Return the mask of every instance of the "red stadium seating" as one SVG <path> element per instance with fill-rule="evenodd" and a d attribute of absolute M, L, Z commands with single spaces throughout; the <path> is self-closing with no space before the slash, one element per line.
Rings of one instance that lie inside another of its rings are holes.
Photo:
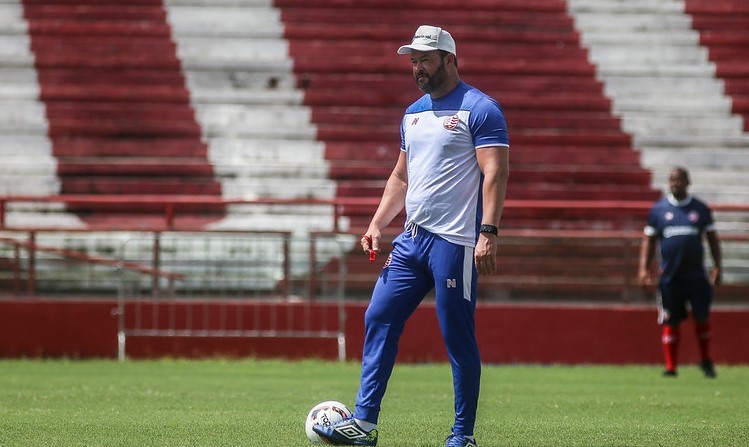
<path fill-rule="evenodd" d="M 54 154 L 58 162 L 58 174 L 62 183 L 61 194 L 128 194 L 151 195 L 160 194 L 221 196 L 221 188 L 207 159 L 207 147 L 201 140 L 201 130 L 196 120 L 161 0 L 75 2 L 23 0 L 24 14 L 27 20 L 41 91 L 41 99 L 45 105 Z M 106 214 L 115 213 L 135 214 L 138 219 L 156 209 L 120 204 L 103 205 L 72 205 L 67 208 L 78 213 L 92 225 L 113 220 Z M 224 206 L 194 206 L 191 211 L 211 221 L 224 212 Z"/>
<path fill-rule="evenodd" d="M 700 32 L 701 44 L 709 48 L 709 57 L 717 66 L 717 74 L 725 83 L 726 94 L 733 98 L 733 113 L 743 116 L 745 131 L 749 131 L 749 58 L 747 58 L 747 49 L 749 45 L 749 4 L 742 0 L 686 0 L 686 11 L 692 15 L 694 28 Z"/>
<path fill-rule="evenodd" d="M 641 167 L 630 137 L 622 131 L 619 119 L 611 114 L 611 101 L 605 97 L 563 1 L 555 0 L 489 2 L 476 0 L 461 3 L 416 1 L 402 2 L 323 0 L 310 1 L 276 0 L 275 5 L 280 7 L 299 85 L 305 89 L 305 101 L 312 109 L 312 119 L 318 128 L 318 138 L 326 143 L 332 178 L 337 179 L 339 197 L 378 197 L 399 151 L 398 125 L 404 108 L 421 94 L 411 80 L 409 63 L 394 50 L 410 37 L 418 24 L 434 23 L 449 29 L 457 41 L 461 78 L 499 99 L 507 116 L 511 140 L 511 176 L 507 199 L 653 200 L 661 194 L 650 187 L 650 173 Z M 523 212 L 507 211 L 502 221 L 503 228 L 641 228 L 642 216 L 625 211 L 603 212 L 584 223 L 579 218 L 586 213 L 530 210 Z M 358 207 L 350 217 L 354 228 L 364 227 L 372 210 Z"/>
<path fill-rule="evenodd" d="M 428 23 L 443 26 L 456 37 L 461 78 L 500 100 L 509 123 L 511 172 L 507 198 L 511 200 L 654 200 L 661 194 L 651 188 L 651 174 L 641 166 L 630 136 L 622 131 L 620 120 L 611 113 L 611 102 L 605 96 L 563 0 L 501 1 L 468 0 L 464 2 L 431 1 L 275 0 L 275 6 L 280 7 L 299 85 L 305 89 L 305 101 L 312 109 L 312 119 L 318 128 L 318 138 L 325 142 L 332 178 L 337 179 L 338 197 L 379 197 L 399 152 L 398 126 L 405 107 L 421 95 L 411 78 L 408 58 L 394 54 L 398 46 L 409 40 L 417 25 Z M 575 300 L 587 296 L 621 298 L 622 280 L 633 273 L 636 248 L 629 246 L 625 257 L 621 248 L 605 246 L 587 250 L 580 240 L 561 241 L 540 239 L 536 243 L 503 245 L 499 258 L 502 276 L 483 282 L 485 297 L 506 293 L 509 297 L 558 296 L 564 291 Z M 515 228 L 598 230 L 641 229 L 646 216 L 640 211 L 620 209 L 542 209 L 506 208 L 502 220 L 503 231 Z M 350 279 L 362 278 L 361 293 L 366 296 L 371 287 L 372 266 L 357 252 L 347 259 Z M 375 207 L 343 207 L 355 232 L 365 229 Z M 403 223 L 401 215 L 391 227 Z"/>

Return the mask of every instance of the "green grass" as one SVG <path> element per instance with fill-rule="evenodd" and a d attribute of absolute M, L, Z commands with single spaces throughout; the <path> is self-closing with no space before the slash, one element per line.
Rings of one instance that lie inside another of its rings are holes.
<path fill-rule="evenodd" d="M 352 405 L 358 384 L 359 364 L 312 361 L 197 361 L 175 360 L 151 361 L 62 361 L 0 360 L 0 447 L 82 446 L 308 446 L 302 425 L 307 412 L 318 401 L 334 399 Z M 476 434 L 481 447 L 520 446 L 650 446 L 749 446 L 749 367 L 719 367 L 716 381 L 703 378 L 696 367 L 683 367 L 677 379 L 663 379 L 657 367 L 485 366 Z M 452 391 L 449 367 L 445 365 L 399 365 L 395 369 L 381 412 L 379 447 L 441 447 L 452 423 Z"/>

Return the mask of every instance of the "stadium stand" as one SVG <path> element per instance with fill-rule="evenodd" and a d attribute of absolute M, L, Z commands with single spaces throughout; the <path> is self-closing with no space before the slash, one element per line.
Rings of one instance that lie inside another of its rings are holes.
<path fill-rule="evenodd" d="M 296 75 L 326 151 L 339 197 L 379 197 L 399 150 L 398 124 L 406 106 L 421 95 L 411 78 L 409 59 L 395 55 L 395 49 L 408 39 L 420 23 L 441 24 L 450 30 L 458 43 L 459 66 L 463 79 L 497 98 L 502 103 L 511 131 L 511 178 L 508 188 L 508 200 L 653 200 L 661 194 L 651 187 L 650 173 L 641 166 L 630 136 L 623 132 L 590 62 L 563 1 L 511 2 L 469 1 L 465 3 L 412 1 L 395 3 L 371 1 L 306 1 L 280 0 L 275 3 L 280 9 Z M 621 262 L 621 252 L 581 248 L 573 268 L 559 272 L 559 259 L 551 255 L 547 244 L 531 243 L 526 250 L 509 249 L 502 253 L 502 266 L 523 266 L 523 275 L 507 274 L 503 282 L 489 285 L 494 293 L 505 297 L 543 295 L 588 278 L 604 273 L 621 289 L 621 269 L 599 267 Z M 584 208 L 553 209 L 513 207 L 504 211 L 502 229 L 573 230 L 632 230 L 642 228 L 643 211 L 618 208 L 594 211 Z M 362 232 L 375 207 L 347 208 L 352 228 Z M 348 274 L 362 273 L 362 279 L 372 270 L 354 249 Z M 584 286 L 600 297 L 612 294 L 591 284 Z M 627 256 L 628 271 L 636 258 Z M 580 287 L 569 295 L 582 297 Z M 361 287 L 365 291 L 372 286 L 364 281 Z M 391 225 L 395 232 L 402 219 Z M 548 239 L 538 239 L 549 244 L 559 243 Z M 540 284 L 546 275 L 549 284 Z"/>
<path fill-rule="evenodd" d="M 271 7 L 271 1 L 203 1 L 167 0 L 165 6 L 197 118 L 225 199 L 333 199 L 336 183 L 329 178 L 323 143 L 317 140 L 316 127 L 309 121 L 310 109 L 302 104 L 303 94 L 296 84 L 288 48 L 278 10 Z M 211 228 L 228 229 L 287 229 L 301 234 L 311 230 L 330 230 L 332 219 L 331 207 L 231 205 L 226 218 L 214 224 Z"/>
<path fill-rule="evenodd" d="M 277 0 L 299 83 L 305 90 L 305 101 L 312 109 L 312 121 L 317 125 L 319 138 L 326 143 L 326 155 L 331 164 L 331 177 L 338 182 L 338 197 L 378 197 L 398 152 L 399 142 L 397 127 L 404 108 L 421 94 L 411 81 L 409 61 L 394 55 L 394 49 L 411 35 L 419 23 L 445 24 L 457 39 L 461 73 L 464 79 L 501 100 L 510 124 L 512 151 L 508 199 L 650 200 L 659 196 L 650 186 L 650 173 L 641 167 L 629 135 L 625 134 L 615 116 L 575 31 L 563 1 L 501 2 L 469 1 L 465 3 L 411 1 L 395 5 L 373 1 L 310 1 Z M 601 219 L 580 220 L 583 213 L 565 216 L 556 211 L 508 209 L 502 221 L 505 228 L 632 228 L 633 216 L 619 210 Z M 352 228 L 363 228 L 374 209 L 359 207 L 351 216 Z"/>
<path fill-rule="evenodd" d="M 48 137 L 44 106 L 39 100 L 39 87 L 26 24 L 23 18 L 23 8 L 19 1 L 0 2 L 0 195 L 45 196 L 59 193 L 60 183 L 56 173 L 57 162 L 52 153 L 51 144 Z M 15 213 L 11 223 L 22 225 L 32 222 L 50 224 L 50 215 L 55 226 L 78 227 L 83 224 L 74 216 L 65 214 L 58 204 L 27 204 L 14 205 L 22 213 Z"/>
<path fill-rule="evenodd" d="M 716 41 L 712 34 L 700 34 L 691 25 L 716 23 L 714 14 L 711 20 L 693 18 L 686 12 L 684 1 L 636 2 L 570 0 L 569 5 L 584 43 L 590 50 L 591 59 L 598 68 L 598 75 L 605 83 L 607 95 L 612 98 L 615 114 L 621 118 L 623 129 L 633 136 L 635 146 L 641 151 L 642 164 L 653 173 L 653 187 L 661 190 L 666 183 L 668 173 L 674 165 L 684 165 L 690 169 L 694 186 L 692 192 L 713 203 L 749 203 L 743 173 L 749 163 L 749 135 L 745 132 L 742 117 L 732 113 L 732 99 L 724 93 L 728 86 L 718 73 L 739 74 L 742 63 L 725 60 L 723 70 L 717 69 L 708 56 L 708 49 L 700 45 L 701 38 Z M 723 54 L 731 58 L 731 45 L 709 50 L 712 54 Z M 709 2 L 713 10 L 729 3 L 728 2 Z M 695 2 L 692 10 L 701 11 L 697 6 L 706 2 Z M 742 33 L 738 32 L 731 37 L 740 41 Z M 734 98 L 734 110 L 741 98 Z"/>
<path fill-rule="evenodd" d="M 190 98 L 161 0 L 70 2 L 25 0 L 23 6 L 40 89 L 39 96 L 44 105 L 53 154 L 57 162 L 57 175 L 61 182 L 60 193 L 64 195 L 156 195 L 221 196 L 221 187 L 207 158 L 207 147 L 201 140 L 201 129 L 190 106 Z M 89 226 L 112 226 L 122 219 L 123 213 L 141 221 L 146 213 L 158 211 L 149 205 L 129 206 L 122 203 L 96 205 L 68 204 L 68 208 L 83 217 Z M 223 205 L 195 205 L 195 218 L 212 214 L 222 215 Z"/>
<path fill-rule="evenodd" d="M 733 102 L 732 110 L 734 114 L 742 116 L 744 123 L 744 131 L 749 132 L 749 82 L 747 78 L 749 74 L 749 63 L 746 57 L 746 49 L 749 44 L 749 4 L 740 0 L 723 0 L 717 1 L 695 0 L 685 0 L 686 12 L 692 16 L 692 27 L 700 33 L 700 43 L 708 49 L 709 60 L 716 64 L 716 74 L 725 84 L 725 93 L 732 98 Z"/>
<path fill-rule="evenodd" d="M 508 207 L 501 223 L 509 244 L 500 262 L 509 273 L 490 285 L 499 297 L 512 298 L 603 295 L 621 300 L 622 285 L 633 279 L 636 248 L 631 239 L 644 225 L 644 208 L 618 205 L 650 202 L 661 195 L 666 169 L 678 160 L 693 170 L 695 193 L 718 203 L 749 203 L 739 175 L 749 161 L 740 113 L 746 77 L 740 52 L 730 50 L 745 39 L 740 1 L 687 1 L 687 15 L 682 1 L 536 0 L 532 1 L 360 0 L 102 0 L 1 0 L 0 39 L 9 57 L 0 60 L 0 77 L 11 82 L 0 90 L 6 154 L 43 154 L 20 169 L 2 167 L 1 181 L 7 195 L 101 194 L 112 202 L 93 207 L 72 203 L 91 228 L 143 220 L 144 214 L 161 210 L 162 204 L 139 205 L 127 197 L 206 197 L 205 202 L 192 204 L 190 223 L 217 229 L 286 230 L 298 234 L 333 229 L 332 207 L 274 204 L 228 204 L 224 217 L 221 201 L 267 199 L 343 199 L 367 203 L 341 206 L 345 231 L 363 231 L 399 151 L 398 124 L 405 107 L 420 95 L 410 76 L 408 59 L 394 53 L 420 23 L 442 24 L 456 35 L 462 78 L 501 100 L 511 128 L 511 177 L 507 200 L 529 205 Z M 349 272 L 366 278 L 359 291 L 366 296 L 374 270 L 353 246 Z M 720 215 L 724 230 L 745 231 L 746 212 Z M 739 262 L 747 254 L 730 246 L 727 255 Z M 609 233 L 593 242 L 581 236 L 591 231 Z M 716 76 L 726 78 L 725 91 L 736 95 L 732 106 Z M 570 201 L 567 207 L 540 206 L 554 200 Z M 609 207 L 574 206 L 580 203 L 612 203 Z M 564 245 L 567 258 L 557 252 Z"/>
<path fill-rule="evenodd" d="M 581 34 L 581 38 L 598 70 L 598 77 L 605 83 L 607 96 L 611 97 L 615 114 L 621 118 L 623 129 L 633 136 L 635 147 L 640 151 L 642 165 L 652 172 L 653 188 L 664 189 L 672 166 L 683 165 L 690 170 L 693 185 L 691 192 L 713 204 L 749 204 L 749 197 L 744 178 L 749 162 L 749 135 L 746 131 L 746 118 L 741 115 L 743 101 L 741 86 L 746 82 L 747 64 L 741 57 L 741 43 L 746 41 L 747 8 L 742 2 L 733 0 L 707 2 L 674 0 L 655 2 L 621 2 L 613 0 L 569 0 L 569 9 Z M 728 242 L 723 244 L 727 267 L 727 278 L 746 280 L 746 273 L 738 273 L 747 256 L 742 244 Z M 738 233 L 745 234 L 749 228 L 749 215 L 730 211 L 716 212 L 719 230 L 724 234 Z"/>

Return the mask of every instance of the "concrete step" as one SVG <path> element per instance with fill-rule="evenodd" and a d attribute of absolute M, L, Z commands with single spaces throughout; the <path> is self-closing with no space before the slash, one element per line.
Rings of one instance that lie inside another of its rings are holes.
<path fill-rule="evenodd" d="M 255 129 L 259 130 L 269 127 L 277 127 L 283 129 L 290 129 L 294 128 L 307 131 L 314 131 L 314 127 L 310 124 L 311 112 L 308 107 L 291 107 L 284 105 L 271 104 L 264 107 L 232 104 L 203 104 L 199 109 L 199 119 L 203 126 L 208 132 L 222 130 L 226 132 L 251 130 Z"/>
<path fill-rule="evenodd" d="M 209 159 L 218 164 L 226 164 L 224 160 L 234 160 L 244 164 L 251 163 L 262 163 L 295 161 L 301 163 L 325 163 L 325 147 L 323 143 L 316 141 L 305 141 L 281 139 L 252 139 L 230 138 L 210 138 L 208 142 L 210 149 Z"/>
<path fill-rule="evenodd" d="M 86 224 L 77 217 L 67 212 L 61 207 L 50 208 L 48 209 L 28 211 L 30 210 L 12 210 L 6 211 L 6 225 L 11 228 L 46 228 L 69 229 L 81 229 L 86 228 Z"/>
<path fill-rule="evenodd" d="M 46 124 L 42 123 L 35 123 L 31 122 L 27 123 L 13 124 L 2 122 L 0 122 L 0 135 L 5 136 L 12 136 L 16 135 L 27 136 L 44 136 L 48 135 L 48 130 Z"/>
<path fill-rule="evenodd" d="M 606 79 L 604 90 L 608 96 L 626 97 L 646 102 L 650 100 L 653 94 L 666 95 L 680 95 L 686 91 L 697 92 L 701 95 L 708 96 L 724 95 L 725 86 L 723 81 L 710 77 L 667 77 L 611 76 Z"/>
<path fill-rule="evenodd" d="M 625 114 L 622 119 L 623 130 L 634 134 L 663 135 L 669 135 L 676 129 L 683 129 L 681 132 L 682 136 L 741 136 L 743 132 L 743 121 L 741 117 L 726 114 L 714 113 L 707 116 L 696 113 L 673 113 L 665 115 L 655 111 L 639 111 Z"/>
<path fill-rule="evenodd" d="M 12 195 L 21 196 L 25 195 L 36 196 L 54 195 L 59 193 L 61 185 L 59 180 L 53 172 L 46 175 L 37 175 L 33 176 L 23 175 L 3 176 L 0 180 L 0 195 Z"/>
<path fill-rule="evenodd" d="M 6 156 L 2 157 L 0 165 L 0 179 L 4 180 L 12 176 L 23 176 L 27 175 L 31 176 L 40 174 L 47 175 L 49 174 L 54 175 L 57 165 L 57 161 L 51 157 L 33 157 L 20 155 L 16 155 Z"/>
<path fill-rule="evenodd" d="M 205 2 L 201 3 L 196 1 L 193 5 L 180 5 L 168 1 L 168 20 L 172 26 L 173 34 L 179 38 L 194 36 L 221 38 L 233 38 L 237 37 L 250 38 L 283 38 L 283 28 L 280 24 L 280 11 L 266 6 L 260 7 L 236 3 L 231 5 L 223 5 Z"/>
<path fill-rule="evenodd" d="M 43 103 L 32 101 L 4 100 L 0 100 L 0 121 L 2 127 L 12 126 L 27 127 L 41 127 L 46 126 L 45 109 Z"/>
<path fill-rule="evenodd" d="M 684 11 L 683 1 L 669 0 L 662 0 L 655 2 L 648 0 L 567 0 L 569 10 L 576 13 L 642 13 L 646 14 L 653 13 L 680 13 Z"/>
<path fill-rule="evenodd" d="M 270 198 L 293 199 L 291 198 L 328 199 L 334 196 L 336 187 L 335 182 L 322 178 L 318 179 L 310 178 L 301 179 L 279 178 L 229 178 L 221 177 L 222 193 L 224 198 L 240 198 L 250 200 L 263 197 Z"/>
<path fill-rule="evenodd" d="M 714 218 L 719 231 L 724 233 L 745 234 L 749 231 L 749 213 L 744 212 L 714 211 Z M 743 249 L 742 254 L 744 260 L 749 260 L 749 244 L 740 244 L 735 242 L 732 244 L 734 257 L 738 254 L 736 248 L 741 246 Z"/>
<path fill-rule="evenodd" d="M 204 70 L 200 71 L 192 71 L 187 74 L 188 82 L 192 90 L 236 91 L 247 90 L 257 91 L 270 90 L 292 90 L 296 88 L 297 81 L 295 76 L 291 73 L 287 71 L 269 72 L 255 72 L 211 70 Z"/>
<path fill-rule="evenodd" d="M 245 230 L 249 228 L 261 230 L 277 231 L 281 230 L 292 231 L 303 236 L 310 231 L 329 231 L 333 229 L 332 217 L 329 210 L 324 210 L 314 214 L 307 212 L 299 214 L 292 210 L 288 213 L 265 214 L 252 208 L 242 210 L 231 206 L 229 215 L 220 221 L 209 224 L 208 228 L 215 230 Z M 348 219 L 340 219 L 339 224 L 341 230 L 346 231 L 348 227 Z M 307 254 L 300 259 L 309 259 Z"/>
<path fill-rule="evenodd" d="M 191 90 L 191 101 L 200 109 L 203 104 L 218 104 L 222 105 L 229 104 L 260 105 L 278 106 L 287 105 L 301 105 L 304 95 L 302 91 L 296 90 L 256 89 L 234 90 L 226 89 L 218 90 L 201 88 L 199 89 Z"/>
<path fill-rule="evenodd" d="M 6 135 L 0 134 L 0 159 L 16 156 L 23 154 L 24 158 L 31 160 L 42 159 L 46 157 L 52 158 L 52 152 L 50 140 L 46 135 L 39 135 L 35 136 L 27 135 Z"/>
<path fill-rule="evenodd" d="M 220 179 L 224 177 L 252 179 L 273 181 L 278 180 L 285 183 L 292 179 L 296 182 L 310 180 L 327 179 L 329 169 L 326 162 L 321 160 L 316 163 L 297 162 L 247 163 L 236 159 L 234 160 L 222 160 L 213 165 L 216 176 Z M 234 161 L 234 163 L 226 163 L 229 161 Z"/>
<path fill-rule="evenodd" d="M 288 45 L 285 40 L 278 38 L 249 39 L 232 37 L 212 38 L 185 36 L 179 36 L 177 52 L 181 60 L 188 66 L 197 63 L 204 65 L 222 66 L 226 64 L 234 64 L 238 62 L 257 63 L 286 63 L 290 61 L 288 54 Z"/>
<path fill-rule="evenodd" d="M 638 98 L 617 98 L 614 102 L 614 111 L 622 113 L 645 111 L 657 111 L 663 113 L 678 114 L 686 110 L 701 111 L 705 113 L 718 113 L 728 117 L 731 112 L 731 101 L 727 98 L 723 96 L 715 96 L 709 97 L 706 95 L 673 96 L 669 96 L 658 98 L 655 101 L 644 103 Z"/>
<path fill-rule="evenodd" d="M 16 35 L 8 35 L 0 34 L 0 58 L 3 62 L 3 66 L 16 67 L 20 66 L 24 67 L 29 66 L 33 66 L 34 62 L 34 58 L 29 50 L 30 46 L 30 41 L 27 35 L 22 34 Z"/>
<path fill-rule="evenodd" d="M 11 2 L 0 2 L 0 35 L 17 34 L 22 35 L 26 33 L 26 24 L 23 18 L 23 9 L 21 3 L 18 1 L 13 1 Z"/>
<path fill-rule="evenodd" d="M 687 148 L 678 150 L 667 148 L 655 148 L 641 153 L 641 157 L 642 163 L 648 166 L 674 166 L 678 165 L 691 166 L 699 166 L 705 168 L 721 169 L 726 168 L 732 168 L 736 166 L 749 166 L 749 152 L 740 148 L 716 148 L 714 147 L 709 150 L 702 148 Z"/>
<path fill-rule="evenodd" d="M 40 90 L 37 84 L 14 85 L 12 84 L 4 84 L 0 86 L 0 101 L 27 101 L 29 102 L 38 101 Z"/>
<path fill-rule="evenodd" d="M 286 205 L 282 204 L 233 204 L 229 206 L 231 214 L 251 214 L 273 218 L 283 215 L 294 216 L 309 216 L 314 219 L 323 216 L 330 219 L 331 215 L 331 205 L 301 204 Z M 306 219 L 301 218 L 300 222 Z"/>
<path fill-rule="evenodd" d="M 628 30 L 635 30 L 640 33 L 652 33 L 664 34 L 668 32 L 677 32 L 691 29 L 691 18 L 683 14 L 675 14 L 669 11 L 662 13 L 651 11 L 645 11 L 633 13 L 617 10 L 613 10 L 609 12 L 600 10 L 584 12 L 575 9 L 575 22 L 578 27 L 595 32 L 605 33 L 607 30 L 613 32 Z"/>
<path fill-rule="evenodd" d="M 676 149 L 685 148 L 700 148 L 704 150 L 706 148 L 744 148 L 749 147 L 749 135 L 735 136 L 684 136 L 674 134 L 670 135 L 633 135 L 635 147 L 649 150 L 652 148 L 672 148 Z"/>
<path fill-rule="evenodd" d="M 28 67 L 9 67 L 4 64 L 0 66 L 0 85 L 14 88 L 37 83 L 37 75 L 36 71 L 32 66 Z"/>
<path fill-rule="evenodd" d="M 690 172 L 690 176 L 692 185 L 690 190 L 696 194 L 701 191 L 703 193 L 708 192 L 713 193 L 722 191 L 734 193 L 742 192 L 749 197 L 749 189 L 746 188 L 746 174 L 743 166 L 735 166 L 731 169 L 721 167 L 719 168 L 708 168 L 700 166 L 693 166 L 688 168 Z M 650 167 L 654 184 L 662 188 L 668 185 L 668 177 L 674 165 L 654 165 Z"/>
<path fill-rule="evenodd" d="M 262 7 L 269 8 L 273 6 L 273 0 L 210 0 L 210 2 L 203 0 L 163 0 L 165 5 L 170 8 L 172 7 L 187 6 L 204 6 L 213 7 L 217 6 L 228 7 Z"/>
<path fill-rule="evenodd" d="M 731 188 L 723 187 L 713 191 L 703 190 L 695 188 L 694 191 L 698 196 L 709 203 L 718 204 L 744 204 L 749 203 L 749 194 L 739 188 Z M 746 228 L 743 225 L 742 228 Z"/>
<path fill-rule="evenodd" d="M 277 138 L 281 139 L 290 140 L 312 141 L 316 139 L 317 133 L 314 127 L 307 127 L 281 128 L 277 127 L 267 128 L 226 128 L 218 126 L 214 126 L 209 123 L 203 125 L 203 135 L 210 140 L 214 138 L 260 139 L 265 140 Z M 201 115 L 200 110 L 198 115 Z"/>
<path fill-rule="evenodd" d="M 219 61 L 211 60 L 204 60 L 201 58 L 197 57 L 192 59 L 181 59 L 181 65 L 184 70 L 194 71 L 216 70 L 231 71 L 251 73 L 265 73 L 290 72 L 292 65 L 291 59 L 278 59 L 280 58 L 261 60 L 233 60 L 231 59 Z"/>
<path fill-rule="evenodd" d="M 613 64 L 606 66 L 598 66 L 596 70 L 599 75 L 605 79 L 612 77 L 647 78 L 713 78 L 716 72 L 714 64 L 701 65 L 695 65 L 671 64 L 664 66 L 632 66 L 623 62 L 619 64 Z"/>
<path fill-rule="evenodd" d="M 708 52 L 706 48 L 695 47 L 693 43 L 686 44 L 682 46 L 664 45 L 652 41 L 636 44 L 630 43 L 614 45 L 600 45 L 590 48 L 591 59 L 604 66 L 615 65 L 653 65 L 672 64 L 676 65 L 709 64 Z"/>
<path fill-rule="evenodd" d="M 646 32 L 640 32 L 639 30 L 601 29 L 592 29 L 590 33 L 586 32 L 581 38 L 582 45 L 588 48 L 600 46 L 601 47 L 610 47 L 618 45 L 634 46 L 647 45 L 681 47 L 699 44 L 700 36 L 695 32 L 688 30 L 671 30 L 667 32 L 662 32 L 650 30 Z"/>

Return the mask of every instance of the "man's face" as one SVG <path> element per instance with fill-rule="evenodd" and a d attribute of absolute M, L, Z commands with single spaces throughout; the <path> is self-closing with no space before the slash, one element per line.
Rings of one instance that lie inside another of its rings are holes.
<path fill-rule="evenodd" d="M 437 91 L 444 84 L 446 77 L 445 61 L 440 55 L 440 51 L 430 51 L 424 52 L 412 50 L 411 56 L 413 75 L 416 82 L 421 91 L 428 94 Z"/>
<path fill-rule="evenodd" d="M 687 196 L 687 191 L 689 184 L 689 179 L 687 174 L 681 170 L 676 169 L 671 172 L 669 178 L 669 187 L 671 192 L 676 198 L 681 200 Z"/>

